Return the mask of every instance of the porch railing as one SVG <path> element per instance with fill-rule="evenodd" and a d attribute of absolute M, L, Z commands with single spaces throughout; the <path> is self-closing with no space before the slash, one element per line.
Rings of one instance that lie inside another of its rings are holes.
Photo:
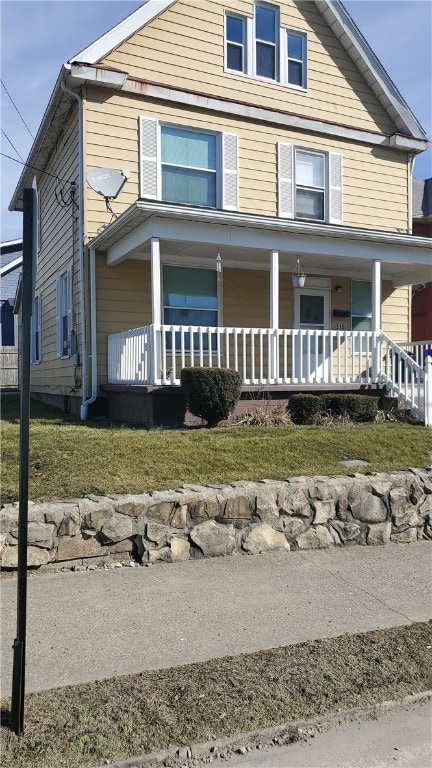
<path fill-rule="evenodd" d="M 308 330 L 160 325 L 149 325 L 108 336 L 108 383 L 113 384 L 140 385 L 179 385 L 181 368 L 189 366 L 224 367 L 241 372 L 243 385 L 269 386 L 279 385 L 383 384 L 422 420 L 432 425 L 432 363 L 427 366 L 430 373 L 413 359 L 411 350 L 407 350 L 396 344 L 384 334 L 365 331 Z"/>
<path fill-rule="evenodd" d="M 425 357 L 425 352 L 432 352 L 432 340 L 427 341 L 416 341 L 405 343 L 398 344 L 402 349 L 409 354 L 416 363 L 424 368 L 426 356 Z"/>

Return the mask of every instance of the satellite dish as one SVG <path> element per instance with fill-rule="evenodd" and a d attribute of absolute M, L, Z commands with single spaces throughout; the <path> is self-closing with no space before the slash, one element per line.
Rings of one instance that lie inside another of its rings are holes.
<path fill-rule="evenodd" d="M 96 168 L 88 171 L 86 175 L 87 182 L 92 189 L 106 199 L 111 198 L 116 198 L 129 175 L 129 171 L 122 172 L 109 168 Z"/>

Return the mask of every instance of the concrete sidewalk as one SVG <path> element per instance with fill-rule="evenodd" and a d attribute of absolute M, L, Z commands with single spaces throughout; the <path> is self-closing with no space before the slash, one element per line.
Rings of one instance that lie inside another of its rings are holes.
<path fill-rule="evenodd" d="M 422 541 L 408 545 L 336 548 L 320 551 L 271 553 L 260 556 L 244 556 L 103 571 L 36 574 L 28 578 L 28 620 L 26 688 L 28 692 L 136 672 L 149 668 L 166 667 L 322 638 L 432 619 L 432 543 Z M 2 696 L 9 696 L 11 691 L 12 649 L 16 623 L 16 581 L 15 577 L 1 582 L 1 648 Z"/>

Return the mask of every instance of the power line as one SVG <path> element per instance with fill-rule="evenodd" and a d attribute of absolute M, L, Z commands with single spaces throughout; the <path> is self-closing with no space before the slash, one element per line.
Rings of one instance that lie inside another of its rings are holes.
<path fill-rule="evenodd" d="M 46 171 L 42 170 L 23 161 L 21 161 L 2 152 L 0 152 L 0 155 L 15 162 L 24 166 L 28 168 L 36 171 L 39 173 L 44 174 L 48 176 L 66 184 L 70 184 L 70 180 L 62 179 L 56 175 L 50 173 Z"/>
<path fill-rule="evenodd" d="M 22 157 L 16 148 L 3 129 L 2 127 L 1 130 L 1 131 L 4 136 L 13 149 L 24 164 L 25 164 L 23 159 Z"/>
<path fill-rule="evenodd" d="M 2 79 L 0 79 L 0 81 L 10 100 L 22 121 L 24 125 L 30 134 L 33 140 L 35 138 L 34 137 L 23 117 L 11 96 Z"/>

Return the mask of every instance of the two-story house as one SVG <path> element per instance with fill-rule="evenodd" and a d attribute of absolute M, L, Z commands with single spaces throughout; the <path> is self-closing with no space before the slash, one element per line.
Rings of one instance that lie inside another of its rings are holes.
<path fill-rule="evenodd" d="M 107 404 L 112 418 L 149 423 L 179 422 L 179 372 L 184 365 L 221 365 L 241 371 L 245 394 L 257 386 L 283 399 L 301 389 L 388 388 L 424 419 L 425 372 L 402 349 L 410 338 L 411 284 L 428 281 L 431 273 L 430 240 L 411 235 L 411 181 L 413 158 L 428 146 L 425 133 L 340 2 L 332 0 L 262 2 L 258 0 L 152 0 L 63 65 L 29 157 L 29 165 L 40 170 L 24 169 L 10 207 L 20 210 L 24 186 L 37 186 L 40 212 L 40 236 L 34 319 L 32 394 L 87 416 L 88 408 Z M 125 174 L 116 198 L 104 200 L 114 170 Z"/>

